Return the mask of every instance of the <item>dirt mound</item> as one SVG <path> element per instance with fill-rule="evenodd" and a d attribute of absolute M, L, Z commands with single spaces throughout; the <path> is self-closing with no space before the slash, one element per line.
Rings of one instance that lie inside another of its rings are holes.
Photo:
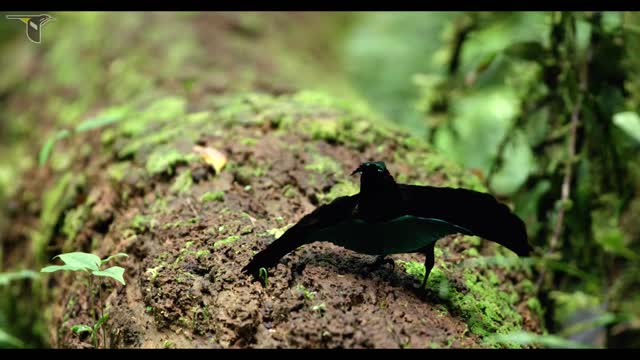
<path fill-rule="evenodd" d="M 89 84 L 89 90 L 102 89 L 106 104 L 93 103 L 92 110 L 59 107 L 55 110 L 95 115 L 94 119 L 117 118 L 110 125 L 75 134 L 56 146 L 46 167 L 31 169 L 10 204 L 8 235 L 3 247 L 4 265 L 10 267 L 23 259 L 33 268 L 61 252 L 86 251 L 104 257 L 121 251 L 130 255 L 118 265 L 125 267 L 126 286 L 104 281 L 99 295 L 109 308 L 112 347 L 478 347 L 496 346 L 489 335 L 523 329 L 540 330 L 529 265 L 500 247 L 468 237 L 453 237 L 437 244 L 436 262 L 425 293 L 417 289 L 425 273 L 420 255 L 397 255 L 396 267 L 369 267 L 373 259 L 323 242 L 306 246 L 285 257 L 270 273 L 265 287 L 240 273 L 240 269 L 267 243 L 318 205 L 358 191 L 357 181 L 348 175 L 361 161 L 383 160 L 399 182 L 483 189 L 479 180 L 432 151 L 422 141 L 385 126 L 362 105 L 316 92 L 294 90 L 280 82 L 272 61 L 258 61 L 257 49 L 251 50 L 248 81 L 240 82 L 242 68 L 234 69 L 232 79 L 222 70 L 254 42 L 234 43 L 222 35 L 232 31 L 242 38 L 254 39 L 262 32 L 250 24 L 220 21 L 214 30 L 198 16 L 191 30 L 212 56 L 196 56 L 183 48 L 172 49 L 193 55 L 192 67 L 176 67 L 155 75 L 154 82 L 139 77 L 138 71 L 152 71 L 156 62 L 131 55 L 120 62 L 114 61 L 106 78 L 88 78 L 103 85 Z M 89 295 L 83 282 L 67 273 L 49 276 L 42 298 L 53 303 L 48 319 L 51 344 L 58 347 L 92 347 L 88 335 L 71 333 L 70 326 L 95 322 L 88 317 Z M 198 148 L 221 152 L 229 159 L 222 171 L 215 171 Z M 105 50 L 106 55 L 122 51 L 117 42 Z M 94 39 L 76 46 L 94 47 Z M 172 43 L 155 41 L 149 47 Z M 75 96 L 86 96 L 80 87 Z M 263 70 L 268 76 L 255 76 Z M 142 92 L 147 95 L 126 98 Z"/>

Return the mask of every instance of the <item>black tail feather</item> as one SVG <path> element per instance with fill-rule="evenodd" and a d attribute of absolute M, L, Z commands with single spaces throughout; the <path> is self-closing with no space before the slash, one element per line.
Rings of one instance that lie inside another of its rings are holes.
<path fill-rule="evenodd" d="M 253 258 L 242 270 L 243 272 L 258 275 L 260 268 L 268 269 L 276 265 L 280 260 L 283 257 L 300 246 L 307 244 L 310 240 L 308 235 L 324 227 L 338 223 L 350 215 L 357 202 L 357 196 L 345 196 L 339 197 L 329 204 L 323 205 L 317 208 L 312 212 L 303 217 L 300 221 L 290 228 L 279 238 L 267 246 L 267 248 L 256 254 Z"/>
<path fill-rule="evenodd" d="M 242 268 L 242 272 L 254 275 L 254 276 L 258 275 L 260 269 L 263 268 L 268 269 L 275 266 L 280 260 L 283 257 L 300 246 L 305 244 L 304 240 L 304 234 L 301 234 L 293 228 L 288 230 L 285 234 L 270 244 L 264 249 L 255 255 L 252 259 L 246 266 Z"/>
<path fill-rule="evenodd" d="M 505 205 L 499 202 L 490 194 L 464 189 L 429 187 L 420 187 L 409 185 L 402 185 L 409 204 L 411 213 L 419 216 L 437 218 L 468 229 L 476 236 L 501 244 L 520 256 L 529 256 L 533 248 L 529 246 L 525 223 Z"/>

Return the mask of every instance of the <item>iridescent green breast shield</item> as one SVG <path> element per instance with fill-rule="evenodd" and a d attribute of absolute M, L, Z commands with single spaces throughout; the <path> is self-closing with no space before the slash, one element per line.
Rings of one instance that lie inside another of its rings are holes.
<path fill-rule="evenodd" d="M 462 228 L 438 219 L 409 216 L 403 216 L 391 221 L 374 224 L 370 224 L 360 220 L 349 220 L 332 227 L 323 229 L 309 236 L 309 241 L 327 241 L 351 250 L 361 253 L 373 255 L 386 255 L 398 253 L 406 253 L 415 251 L 433 243 L 444 236 L 457 233 L 472 234 L 469 230 Z"/>

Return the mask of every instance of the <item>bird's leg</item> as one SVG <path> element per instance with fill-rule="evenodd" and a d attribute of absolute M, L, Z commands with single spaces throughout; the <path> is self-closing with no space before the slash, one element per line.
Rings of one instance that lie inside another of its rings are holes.
<path fill-rule="evenodd" d="M 386 263 L 390 264 L 392 267 L 392 269 L 395 269 L 395 264 L 394 260 L 384 255 L 380 255 L 376 257 L 376 259 L 370 266 L 375 268 L 376 267 L 380 266 Z"/>
<path fill-rule="evenodd" d="M 434 251 L 435 243 L 426 246 L 419 251 L 425 255 L 425 274 L 424 279 L 421 285 L 422 289 L 426 289 L 427 280 L 434 265 L 435 261 Z"/>

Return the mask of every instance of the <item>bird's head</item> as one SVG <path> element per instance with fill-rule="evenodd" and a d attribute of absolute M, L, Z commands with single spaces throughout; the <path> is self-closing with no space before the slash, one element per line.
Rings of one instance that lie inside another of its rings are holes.
<path fill-rule="evenodd" d="M 361 191 L 370 188 L 383 188 L 390 185 L 395 185 L 395 181 L 394 179 L 387 169 L 385 163 L 380 161 L 373 162 L 367 162 L 363 163 L 356 169 L 352 173 L 352 175 L 359 173 L 361 174 Z"/>

